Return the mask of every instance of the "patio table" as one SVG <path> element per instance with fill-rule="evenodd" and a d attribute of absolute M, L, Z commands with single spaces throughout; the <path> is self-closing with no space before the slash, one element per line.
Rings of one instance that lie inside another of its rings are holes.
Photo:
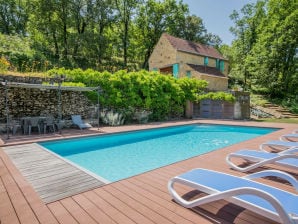
<path fill-rule="evenodd" d="M 28 128 L 29 130 L 29 125 L 31 124 L 31 120 L 34 119 L 38 118 L 39 119 L 39 123 L 41 126 L 42 127 L 43 127 L 43 123 L 46 119 L 46 117 L 42 116 L 35 116 L 33 117 L 24 117 L 20 118 L 22 127 L 23 128 L 23 132 L 24 134 L 28 134 L 29 133 Z"/>

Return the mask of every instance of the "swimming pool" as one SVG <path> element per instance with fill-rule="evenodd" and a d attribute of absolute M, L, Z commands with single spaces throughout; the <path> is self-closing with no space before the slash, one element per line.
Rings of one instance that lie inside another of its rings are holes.
<path fill-rule="evenodd" d="M 154 129 L 113 134 L 64 140 L 44 142 L 38 144 L 79 166 L 84 168 L 109 181 L 112 182 L 136 175 L 151 170 L 196 156 L 221 148 L 266 134 L 273 132 L 278 129 L 270 128 L 263 128 L 238 126 L 195 124 L 197 125 L 188 125 Z"/>

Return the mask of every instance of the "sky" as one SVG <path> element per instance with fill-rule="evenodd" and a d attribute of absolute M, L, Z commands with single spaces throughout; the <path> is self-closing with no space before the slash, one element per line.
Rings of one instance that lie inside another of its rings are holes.
<path fill-rule="evenodd" d="M 190 13 L 200 17 L 203 21 L 204 25 L 208 32 L 218 35 L 222 39 L 223 43 L 230 45 L 233 39 L 234 39 L 234 35 L 229 31 L 230 27 L 235 25 L 229 17 L 232 14 L 233 10 L 240 11 L 243 6 L 249 3 L 254 3 L 258 0 L 183 0 L 184 3 L 189 5 Z"/>

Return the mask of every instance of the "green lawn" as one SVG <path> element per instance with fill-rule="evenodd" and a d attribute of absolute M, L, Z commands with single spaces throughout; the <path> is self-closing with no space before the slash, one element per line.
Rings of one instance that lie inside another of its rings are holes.
<path fill-rule="evenodd" d="M 257 119 L 254 121 L 261 122 L 267 122 L 282 123 L 287 123 L 298 124 L 298 118 L 285 118 L 281 119 L 267 118 L 263 118 L 261 119 Z"/>

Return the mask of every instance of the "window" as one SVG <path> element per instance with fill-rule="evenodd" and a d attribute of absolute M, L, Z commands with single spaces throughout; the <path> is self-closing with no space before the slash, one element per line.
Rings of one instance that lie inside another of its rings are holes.
<path fill-rule="evenodd" d="M 191 78 L 191 71 L 186 71 L 186 76 L 189 78 Z"/>
<path fill-rule="evenodd" d="M 224 71 L 224 61 L 219 59 L 216 59 L 216 68 L 222 72 Z"/>
<path fill-rule="evenodd" d="M 179 64 L 173 64 L 173 77 L 178 78 L 179 70 Z"/>
<path fill-rule="evenodd" d="M 220 66 L 219 64 L 220 70 L 222 73 L 224 70 L 224 61 L 220 60 Z"/>
<path fill-rule="evenodd" d="M 153 71 L 157 71 L 159 70 L 155 67 L 151 70 Z"/>
<path fill-rule="evenodd" d="M 208 61 L 209 61 L 208 57 L 204 57 L 204 65 L 207 66 L 208 65 Z"/>
<path fill-rule="evenodd" d="M 220 69 L 220 60 L 218 59 L 216 59 L 216 67 L 219 71 Z"/>

